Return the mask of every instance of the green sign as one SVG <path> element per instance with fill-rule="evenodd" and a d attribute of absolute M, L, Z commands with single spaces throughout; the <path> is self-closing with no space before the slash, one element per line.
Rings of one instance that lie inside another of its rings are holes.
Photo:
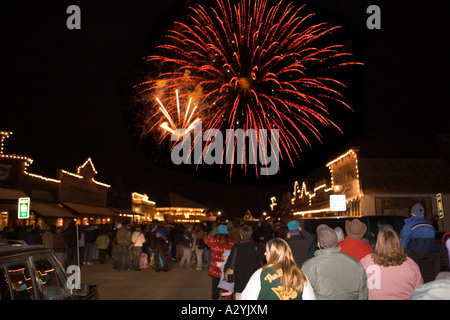
<path fill-rule="evenodd" d="M 30 215 L 30 207 L 31 203 L 30 198 L 19 198 L 18 201 L 18 218 L 21 219 L 28 219 Z"/>
<path fill-rule="evenodd" d="M 442 198 L 442 194 L 440 193 L 439 192 L 436 196 L 437 203 L 437 207 L 439 219 L 443 219 L 444 218 L 444 214 Z"/>

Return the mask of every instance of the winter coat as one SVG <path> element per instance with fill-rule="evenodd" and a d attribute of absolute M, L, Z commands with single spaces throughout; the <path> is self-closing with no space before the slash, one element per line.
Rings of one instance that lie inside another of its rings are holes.
<path fill-rule="evenodd" d="M 357 260 L 359 261 L 360 260 L 372 252 L 372 247 L 366 241 L 362 239 L 356 240 L 351 238 L 347 236 L 346 238 L 338 243 L 338 246 L 341 247 L 341 252 L 345 253 L 353 257 Z"/>
<path fill-rule="evenodd" d="M 101 235 L 99 235 L 96 240 L 96 243 L 98 247 L 98 249 L 108 249 L 108 247 L 110 243 L 110 239 L 107 235 L 103 234 Z"/>
<path fill-rule="evenodd" d="M 298 267 L 301 268 L 303 264 L 308 258 L 308 253 L 311 246 L 314 240 L 314 238 L 309 232 L 304 229 L 302 229 L 299 233 L 295 234 L 291 234 L 289 237 L 285 239 L 289 246 L 291 250 L 295 261 Z"/>
<path fill-rule="evenodd" d="M 96 233 L 94 229 L 88 228 L 84 233 L 85 239 L 85 243 L 91 244 L 95 243 L 96 239 Z"/>
<path fill-rule="evenodd" d="M 260 268 L 252 275 L 242 293 L 242 300 L 289 300 L 293 299 L 298 300 L 315 300 L 316 298 L 311 284 L 308 279 L 302 290 L 303 291 L 299 294 L 292 290 L 290 295 L 283 295 L 282 290 L 282 284 L 280 275 L 282 276 L 281 268 L 277 269 L 273 268 Z"/>
<path fill-rule="evenodd" d="M 183 239 L 182 243 L 183 247 L 189 248 L 193 248 L 193 246 L 194 238 L 192 232 L 186 231 L 183 234 Z"/>
<path fill-rule="evenodd" d="M 220 278 L 221 274 L 219 263 L 223 262 L 223 254 L 225 250 L 231 250 L 234 244 L 232 240 L 228 238 L 228 242 L 221 241 L 221 236 L 212 236 L 209 233 L 204 240 L 205 244 L 211 249 L 211 258 L 210 267 L 208 272 L 211 276 Z"/>
<path fill-rule="evenodd" d="M 423 279 L 419 267 L 410 257 L 400 265 L 386 267 L 375 264 L 371 253 L 361 260 L 361 263 L 364 267 L 366 271 L 366 275 L 369 280 L 369 300 L 409 300 L 411 295 L 415 288 L 423 284 Z"/>
<path fill-rule="evenodd" d="M 427 239 L 435 239 L 435 230 L 431 223 L 428 222 L 424 217 L 418 216 L 413 216 L 404 220 L 404 225 L 400 232 L 400 241 L 403 247 L 407 247 L 409 241 L 414 238 Z"/>
<path fill-rule="evenodd" d="M 132 241 L 131 240 L 131 231 L 128 229 L 124 227 L 121 227 L 117 232 L 117 241 L 118 245 L 124 245 L 128 246 L 131 245 Z"/>
<path fill-rule="evenodd" d="M 368 300 L 368 293 L 367 280 L 365 270 L 360 262 L 354 258 L 342 252 L 340 247 L 322 249 L 315 252 L 315 256 L 304 263 L 301 269 L 310 281 L 315 293 L 317 300 Z"/>
<path fill-rule="evenodd" d="M 250 240 L 243 240 L 232 248 L 229 256 L 225 266 L 225 269 L 233 266 L 232 265 L 233 256 L 236 252 L 235 266 L 234 264 L 235 286 L 234 288 L 235 292 L 242 292 L 244 289 L 248 281 L 254 272 L 265 264 L 265 258 L 264 254 L 265 250 L 264 246 L 260 243 L 256 243 Z"/>
<path fill-rule="evenodd" d="M 143 245 L 146 241 L 145 237 L 142 232 L 134 231 L 136 232 L 133 232 L 131 240 L 134 245 L 134 247 L 142 247 Z"/>
<path fill-rule="evenodd" d="M 65 234 L 66 243 L 68 247 L 76 247 L 80 236 L 81 232 L 77 231 L 77 227 L 74 225 L 68 225 L 70 226 L 66 229 Z M 78 233 L 78 237 L 77 239 L 77 235 Z"/>

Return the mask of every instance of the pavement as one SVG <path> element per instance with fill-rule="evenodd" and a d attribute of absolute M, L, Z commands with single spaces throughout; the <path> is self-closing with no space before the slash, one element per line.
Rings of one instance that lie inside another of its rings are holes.
<path fill-rule="evenodd" d="M 114 258 L 109 258 L 105 264 L 101 264 L 95 260 L 93 265 L 85 265 L 81 266 L 81 282 L 84 283 L 97 285 L 99 297 L 99 300 L 209 300 L 211 295 L 211 278 L 208 274 L 207 269 L 195 270 L 195 264 L 192 270 L 180 269 L 177 262 L 169 261 L 169 272 L 157 272 L 152 268 L 146 268 L 139 271 L 119 271 L 113 268 L 114 262 Z"/>

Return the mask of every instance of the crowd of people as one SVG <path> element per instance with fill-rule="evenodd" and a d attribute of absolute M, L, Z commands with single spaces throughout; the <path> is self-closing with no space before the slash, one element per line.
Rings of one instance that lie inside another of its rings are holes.
<path fill-rule="evenodd" d="M 390 300 L 397 299 L 450 298 L 450 233 L 445 234 L 440 245 L 436 240 L 434 227 L 424 217 L 424 208 L 418 204 L 411 208 L 411 217 L 405 220 L 400 233 L 389 226 L 380 227 L 375 245 L 371 246 L 365 237 L 368 228 L 360 219 L 346 220 L 345 226 L 333 228 L 325 224 L 319 225 L 313 234 L 300 226 L 296 219 L 281 225 L 274 225 L 271 220 L 261 219 L 257 222 L 244 223 L 238 220 L 225 224 L 210 222 L 191 224 L 167 224 L 158 222 L 132 226 L 126 221 L 113 225 L 91 226 L 77 226 L 73 220 L 65 230 L 61 227 L 56 228 L 4 230 L 1 237 L 22 240 L 30 244 L 40 244 L 52 250 L 65 267 L 74 264 L 88 266 L 97 260 L 104 265 L 108 258 L 114 259 L 114 268 L 120 271 L 134 270 L 139 271 L 150 267 L 157 271 L 168 272 L 173 268 L 202 270 L 206 268 L 211 279 L 211 299 L 245 300 L 254 299 L 277 299 L 282 300 L 305 299 L 379 299 Z"/>
<path fill-rule="evenodd" d="M 441 241 L 442 245 L 437 241 L 433 225 L 424 218 L 424 208 L 420 203 L 411 207 L 411 217 L 405 220 L 399 233 L 391 226 L 380 226 L 375 245 L 371 246 L 365 237 L 368 226 L 359 219 L 346 220 L 344 230 L 339 227 L 334 229 L 323 223 L 316 228 L 316 237 L 302 227 L 294 220 L 288 222 L 285 228 L 274 229 L 270 226 L 264 227 L 264 219 L 257 226 L 241 225 L 239 229 L 240 241 L 230 241 L 232 228 L 228 229 L 226 225 L 220 225 L 205 237 L 205 242 L 211 249 L 213 257 L 209 270 L 212 280 L 212 299 L 218 299 L 221 291 L 225 299 L 231 299 L 230 290 L 236 300 L 260 299 L 289 300 L 301 299 L 352 300 L 399 300 L 432 298 L 437 299 L 450 299 L 450 234 L 445 234 Z"/>

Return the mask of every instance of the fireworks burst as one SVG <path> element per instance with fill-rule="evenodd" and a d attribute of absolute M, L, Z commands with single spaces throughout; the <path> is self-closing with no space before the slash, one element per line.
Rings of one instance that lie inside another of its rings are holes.
<path fill-rule="evenodd" d="M 179 139 L 188 134 L 194 129 L 196 125 L 200 120 L 200 118 L 197 118 L 191 122 L 197 108 L 195 104 L 191 110 L 192 98 L 190 98 L 185 111 L 184 112 L 184 118 L 182 115 L 180 109 L 180 104 L 178 90 L 176 90 L 176 97 L 177 105 L 176 109 L 177 115 L 177 123 L 176 125 L 170 113 L 158 97 L 156 99 L 160 106 L 159 110 L 160 110 L 168 121 L 161 123 L 160 127 L 172 134 L 176 135 Z"/>
<path fill-rule="evenodd" d="M 310 23 L 314 14 L 303 14 L 303 6 L 298 8 L 292 3 L 285 5 L 281 1 L 273 6 L 268 5 L 268 0 L 239 0 L 233 4 L 228 0 L 215 0 L 213 6 L 208 8 L 198 4 L 191 8 L 186 22 L 175 22 L 174 28 L 168 34 L 166 43 L 157 47 L 158 52 L 147 59 L 166 69 L 154 80 L 141 83 L 144 88 L 142 92 L 162 92 L 164 96 L 178 88 L 184 88 L 184 97 L 193 95 L 202 115 L 203 131 L 213 128 L 241 129 L 279 129 L 280 159 L 287 159 L 293 164 L 294 159 L 299 158 L 304 146 L 311 146 L 310 139 L 322 140 L 321 128 L 333 127 L 343 132 L 332 119 L 329 106 L 342 105 L 350 109 L 339 90 L 346 86 L 339 81 L 328 76 L 326 72 L 340 67 L 360 63 L 347 61 L 350 54 L 345 52 L 343 45 L 323 45 L 322 38 L 333 33 L 336 28 L 324 23 Z M 156 122 L 160 124 L 163 119 L 170 119 L 170 115 L 159 100 L 163 117 Z M 162 128 L 170 132 L 176 127 L 172 120 Z"/>

